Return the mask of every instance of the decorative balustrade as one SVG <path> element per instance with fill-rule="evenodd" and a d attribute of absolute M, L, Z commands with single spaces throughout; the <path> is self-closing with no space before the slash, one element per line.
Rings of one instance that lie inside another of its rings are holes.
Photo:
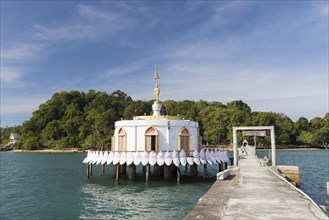
<path fill-rule="evenodd" d="M 230 160 L 227 155 L 227 151 L 223 151 L 216 149 L 209 149 L 205 148 L 200 151 L 196 150 L 187 154 L 184 150 L 178 151 L 167 151 L 165 152 L 161 151 L 157 152 L 153 151 L 149 152 L 144 151 L 140 152 L 139 151 L 135 152 L 127 151 L 129 152 L 107 151 L 88 151 L 87 156 L 83 161 L 83 163 L 88 164 L 104 165 L 105 164 L 109 165 L 111 164 L 115 165 L 119 164 L 121 165 L 126 164 L 128 165 L 133 164 L 137 165 L 142 164 L 143 166 L 148 165 L 154 166 L 156 164 L 160 166 L 165 164 L 168 166 L 174 163 L 178 168 L 180 165 L 185 166 L 188 164 L 192 166 L 194 164 L 200 165 L 201 164 L 219 164 L 223 162 L 229 162 Z"/>

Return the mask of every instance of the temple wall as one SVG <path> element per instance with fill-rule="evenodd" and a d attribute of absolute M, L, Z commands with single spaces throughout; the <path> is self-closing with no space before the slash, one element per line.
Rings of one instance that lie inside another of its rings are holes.
<path fill-rule="evenodd" d="M 115 149 L 118 149 L 118 133 L 120 128 L 122 128 L 126 131 L 127 151 L 144 151 L 145 147 L 145 133 L 148 128 L 152 126 L 157 130 L 158 138 L 158 142 L 159 150 L 164 151 L 170 150 L 170 151 L 178 149 L 178 134 L 183 130 L 181 129 L 187 128 L 190 134 L 190 151 L 194 151 L 197 147 L 198 133 L 198 123 L 193 121 L 185 120 L 168 120 L 124 120 L 115 122 Z"/>

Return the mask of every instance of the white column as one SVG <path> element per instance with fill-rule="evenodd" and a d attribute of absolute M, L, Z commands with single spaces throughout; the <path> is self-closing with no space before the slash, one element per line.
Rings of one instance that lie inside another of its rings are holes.
<path fill-rule="evenodd" d="M 161 108 L 161 104 L 155 102 L 152 106 L 153 112 L 153 116 L 160 116 L 161 115 L 160 112 Z"/>
<path fill-rule="evenodd" d="M 271 131 L 271 143 L 272 159 L 272 166 L 276 166 L 276 152 L 275 135 L 274 126 L 272 126 Z"/>
<path fill-rule="evenodd" d="M 234 166 L 237 166 L 238 164 L 238 157 L 237 142 L 237 129 L 235 128 L 233 128 L 233 145 L 234 161 Z"/>

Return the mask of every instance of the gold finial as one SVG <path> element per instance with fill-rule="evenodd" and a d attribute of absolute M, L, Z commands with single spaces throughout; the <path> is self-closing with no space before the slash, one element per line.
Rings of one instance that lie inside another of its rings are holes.
<path fill-rule="evenodd" d="M 159 88 L 157 80 L 160 78 L 157 70 L 157 64 L 155 64 L 154 78 L 156 82 L 154 90 L 155 100 L 156 103 L 160 102 L 159 101 L 160 88 Z"/>
<path fill-rule="evenodd" d="M 155 64 L 154 78 L 156 80 L 160 78 L 158 72 L 157 68 L 157 64 Z"/>

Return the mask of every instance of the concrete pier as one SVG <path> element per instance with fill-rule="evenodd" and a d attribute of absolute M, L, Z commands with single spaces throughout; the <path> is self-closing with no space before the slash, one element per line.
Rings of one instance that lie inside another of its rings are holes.
<path fill-rule="evenodd" d="M 204 196 L 200 198 L 198 203 L 184 219 L 220 219 L 224 220 L 243 219 L 292 219 L 290 220 L 301 219 L 310 220 L 314 219 L 329 220 L 328 216 L 323 211 L 323 210 L 305 195 L 292 185 L 280 177 L 276 173 L 271 171 L 269 168 L 260 166 L 258 159 L 253 155 L 249 155 L 239 160 L 239 166 L 236 172 L 232 169 L 232 175 L 224 180 L 217 180 L 214 184 Z"/>

